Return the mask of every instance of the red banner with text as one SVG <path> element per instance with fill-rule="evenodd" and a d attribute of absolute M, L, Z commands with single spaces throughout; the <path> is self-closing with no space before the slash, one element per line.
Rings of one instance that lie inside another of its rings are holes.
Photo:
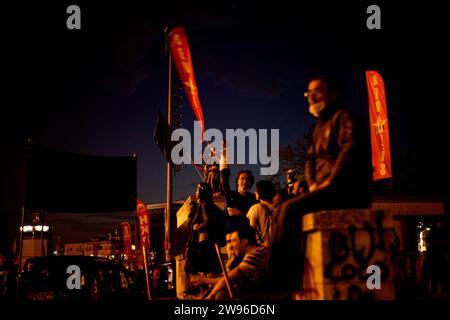
<path fill-rule="evenodd" d="M 366 78 L 368 91 L 369 105 L 370 124 L 372 152 L 373 176 L 373 180 L 378 180 L 392 177 L 391 157 L 387 110 L 384 82 L 380 74 L 375 71 L 366 71 Z"/>
<path fill-rule="evenodd" d="M 126 256 L 126 259 L 131 259 L 132 255 L 132 237 L 131 226 L 129 222 L 122 222 L 121 224 L 122 228 L 122 232 L 124 247 L 125 252 Z"/>
<path fill-rule="evenodd" d="M 138 199 L 137 204 L 137 216 L 139 224 L 140 240 L 140 244 L 139 248 L 142 248 L 143 246 L 147 249 L 147 253 L 150 248 L 150 225 L 149 218 L 144 202 Z"/>
<path fill-rule="evenodd" d="M 188 100 L 191 105 L 197 120 L 201 122 L 202 130 L 202 136 L 204 131 L 204 121 L 202 108 L 198 94 L 198 90 L 195 79 L 189 44 L 183 27 L 176 27 L 169 32 L 169 43 L 173 59 L 175 63 L 180 78 L 186 93 Z"/>

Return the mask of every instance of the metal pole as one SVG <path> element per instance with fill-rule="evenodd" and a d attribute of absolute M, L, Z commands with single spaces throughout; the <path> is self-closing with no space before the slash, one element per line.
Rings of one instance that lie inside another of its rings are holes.
<path fill-rule="evenodd" d="M 25 192 L 21 213 L 20 235 L 19 246 L 19 255 L 18 268 L 18 272 L 17 277 L 19 276 L 21 269 L 21 265 L 23 250 L 23 234 L 24 220 L 25 212 L 26 194 L 26 190 Z M 26 138 L 25 166 L 25 180 L 24 178 L 25 187 L 26 189 L 28 176 L 29 163 L 30 151 L 32 143 L 32 142 L 31 138 Z"/>
<path fill-rule="evenodd" d="M 224 274 L 224 276 L 227 288 L 230 298 L 230 299 L 234 299 L 234 297 L 231 285 L 229 279 L 227 271 L 225 265 L 223 261 L 219 247 L 216 242 L 215 247 L 216 251 L 221 267 Z"/>
<path fill-rule="evenodd" d="M 40 256 L 44 256 L 45 250 L 42 249 L 44 249 L 43 246 L 43 225 L 41 225 L 40 241 Z"/>
<path fill-rule="evenodd" d="M 135 243 L 135 247 L 134 254 L 135 262 L 134 269 L 135 275 L 135 279 L 137 279 L 138 271 L 138 250 L 140 247 L 138 237 L 138 232 L 139 224 L 137 218 L 136 210 L 134 210 L 134 222 L 135 240 L 134 238 Z"/>
<path fill-rule="evenodd" d="M 20 299 L 19 298 L 19 280 L 21 269 L 23 249 L 23 233 L 25 213 L 26 193 L 28 175 L 29 165 L 30 150 L 31 148 L 32 142 L 31 138 L 27 138 L 26 140 L 25 173 L 25 177 L 24 181 L 25 185 L 25 194 L 23 199 L 23 203 L 21 213 L 20 235 L 19 246 L 19 255 L 17 271 L 16 280 L 16 300 Z"/>
<path fill-rule="evenodd" d="M 21 270 L 22 253 L 23 249 L 23 235 L 24 219 L 25 211 L 25 207 L 23 204 L 21 212 L 21 224 L 19 229 L 20 231 L 19 250 L 19 255 L 17 272 L 16 279 L 16 300 L 20 299 L 19 298 L 19 278 Z"/>
<path fill-rule="evenodd" d="M 134 226 L 134 241 L 135 245 L 134 256 L 134 269 L 135 279 L 137 279 L 138 271 L 138 255 L 137 253 L 140 246 L 138 240 L 138 231 L 139 225 L 137 217 L 137 212 L 136 208 L 137 202 L 137 194 L 134 195 L 135 199 L 134 208 L 133 212 Z M 132 155 L 136 162 L 136 164 L 135 168 L 137 169 L 137 155 L 138 154 L 134 153 Z M 130 267 L 131 263 L 132 257 L 129 257 Z M 136 171 L 136 175 L 137 177 L 137 173 Z M 133 251 L 132 249 L 132 253 L 133 255 Z"/>
<path fill-rule="evenodd" d="M 24 222 L 25 208 L 26 207 L 22 206 L 21 220 L 20 233 L 19 252 L 18 272 L 19 274 L 21 270 L 21 263 L 23 251 L 23 232 Z"/>
<path fill-rule="evenodd" d="M 45 249 L 43 247 L 43 237 L 44 221 L 45 221 L 44 217 L 43 217 L 45 213 L 41 211 L 40 214 L 39 218 L 39 222 L 41 226 L 40 241 L 40 256 L 44 256 L 45 254 Z M 47 242 L 48 245 L 48 240 Z M 48 239 L 48 237 L 46 238 Z"/>
<path fill-rule="evenodd" d="M 172 242 L 171 232 L 172 198 L 172 165 L 169 161 L 167 164 L 167 180 L 166 203 L 165 228 L 165 237 L 166 251 L 165 256 L 166 262 L 172 261 L 172 247 L 171 240 Z M 168 124 L 170 128 L 172 119 L 171 97 L 172 70 L 172 55 L 170 51 L 169 56 L 169 63 L 168 86 Z"/>
<path fill-rule="evenodd" d="M 150 302 L 151 299 L 150 287 L 149 278 L 148 267 L 147 258 L 146 249 L 145 245 L 142 245 L 142 249 L 144 262 L 145 273 L 146 277 L 147 293 L 147 297 Z"/>

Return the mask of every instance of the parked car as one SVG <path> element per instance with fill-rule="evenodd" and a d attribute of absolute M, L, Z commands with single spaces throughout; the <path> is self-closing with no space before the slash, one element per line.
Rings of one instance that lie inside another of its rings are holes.
<path fill-rule="evenodd" d="M 15 266 L 8 269 L 0 270 L 0 301 L 14 301 L 15 297 L 17 266 Z"/>
<path fill-rule="evenodd" d="M 99 301 L 125 300 L 130 298 L 133 292 L 129 280 L 126 276 L 126 271 L 121 264 L 104 258 L 85 256 L 49 256 L 47 257 L 37 257 L 28 259 L 25 263 L 24 270 L 19 279 L 19 294 L 21 299 L 25 301 L 45 301 L 76 300 Z M 80 273 L 76 275 L 67 272 L 69 266 L 75 266 L 79 267 Z M 79 277 L 78 282 L 72 281 L 74 276 Z M 70 283 L 80 283 L 78 288 Z M 69 277 L 73 278 L 68 281 Z"/>

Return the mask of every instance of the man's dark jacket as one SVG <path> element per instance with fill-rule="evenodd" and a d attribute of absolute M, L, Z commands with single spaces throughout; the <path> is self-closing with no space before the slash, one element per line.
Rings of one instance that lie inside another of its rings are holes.
<path fill-rule="evenodd" d="M 369 200 L 371 175 L 372 170 L 370 157 L 369 130 L 365 128 L 361 120 L 348 110 L 334 105 L 329 105 L 322 113 L 320 117 L 316 121 L 311 144 L 308 151 L 308 158 L 305 169 L 306 178 L 309 186 L 316 182 L 319 185 L 327 180 L 330 182 L 330 188 L 335 192 L 343 194 L 352 194 L 363 202 Z"/>

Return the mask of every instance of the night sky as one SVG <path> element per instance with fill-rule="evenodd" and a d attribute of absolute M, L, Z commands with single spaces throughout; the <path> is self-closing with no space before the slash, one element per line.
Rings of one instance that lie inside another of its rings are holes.
<path fill-rule="evenodd" d="M 342 102 L 368 119 L 368 106 L 364 70 L 377 70 L 385 79 L 391 137 L 394 183 L 398 194 L 420 196 L 448 196 L 447 171 L 447 117 L 443 116 L 448 104 L 448 49 L 443 49 L 447 38 L 445 12 L 438 1 L 428 1 L 420 6 L 407 1 L 396 1 L 395 5 L 377 1 L 363 2 L 275 2 L 242 5 L 234 1 L 203 5 L 185 1 L 181 4 L 169 3 L 121 1 L 33 1 L 8 6 L 3 10 L 6 22 L 3 50 L 6 54 L 6 90 L 2 103 L 2 164 L 2 212 L 11 226 L 19 217 L 21 197 L 20 144 L 29 136 L 35 142 L 67 151 L 99 155 L 130 155 L 135 152 L 138 157 L 138 197 L 148 203 L 165 202 L 165 161 L 152 137 L 158 111 L 167 112 L 167 59 L 164 55 L 164 26 L 181 25 L 185 27 L 190 46 L 199 93 L 207 128 L 280 129 L 280 145 L 290 144 L 314 124 L 307 110 L 307 102 L 303 95 L 310 77 L 319 73 L 331 74 L 340 80 L 344 89 Z M 185 165 L 174 179 L 174 200 L 193 193 L 199 178 L 192 166 Z M 77 3 L 81 9 L 81 30 L 67 30 L 66 25 L 66 7 Z M 368 30 L 366 26 L 366 9 L 372 3 L 381 7 L 381 30 Z M 89 216 L 104 229 L 89 228 L 89 232 L 106 232 L 123 216 L 113 220 L 103 217 Z M 186 98 L 182 109 L 183 127 L 192 131 L 194 116 Z M 232 166 L 232 173 L 248 167 L 259 174 L 259 166 Z M 66 225 L 69 218 L 58 216 Z"/>

